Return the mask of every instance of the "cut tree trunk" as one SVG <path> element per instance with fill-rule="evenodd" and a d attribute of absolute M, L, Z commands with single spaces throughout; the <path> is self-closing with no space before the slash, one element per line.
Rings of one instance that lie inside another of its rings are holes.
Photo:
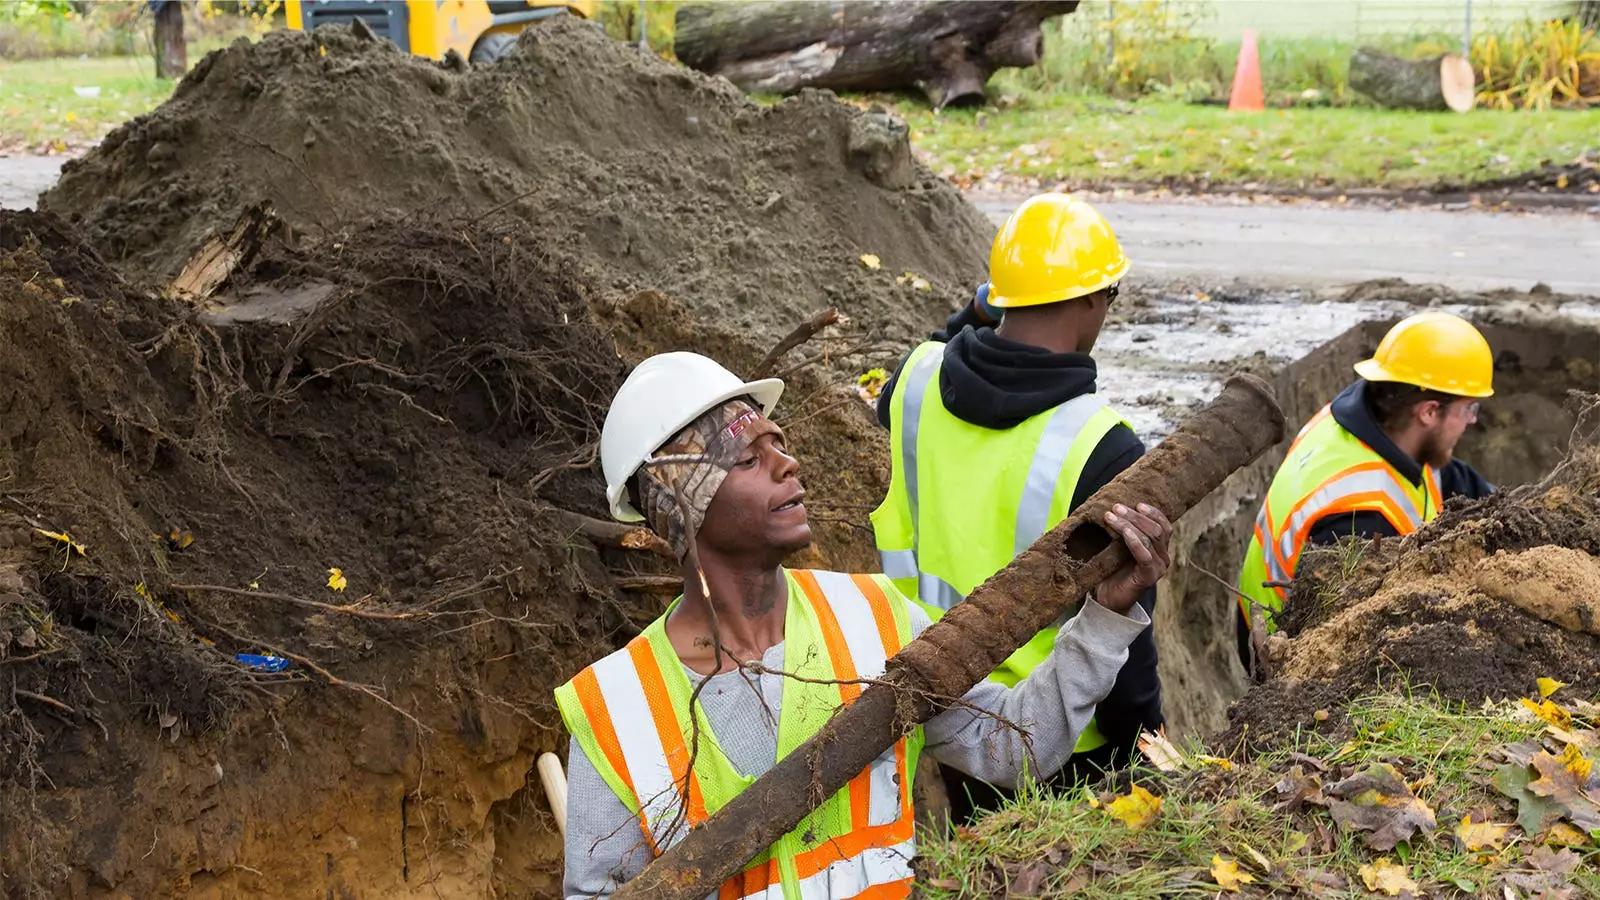
<path fill-rule="evenodd" d="M 836 712 L 824 727 L 613 894 L 615 900 L 699 900 L 716 890 L 906 734 L 962 697 L 1002 661 L 1132 559 L 1129 552 L 1099 525 L 1115 504 L 1152 503 L 1174 522 L 1233 473 L 1282 440 L 1285 419 L 1268 386 L 1258 379 L 1243 375 L 1231 378 L 1217 398 L 971 594 L 890 660 L 884 677 L 869 686 L 856 701 Z"/>
<path fill-rule="evenodd" d="M 154 11 L 154 36 L 157 76 L 165 78 L 179 78 L 187 71 L 187 56 L 182 5 L 178 0 L 164 0 L 152 4 Z"/>
<path fill-rule="evenodd" d="M 1352 88 L 1388 108 L 1441 111 L 1449 109 L 1462 113 L 1473 108 L 1475 101 L 1475 77 L 1469 62 L 1461 56 L 1450 54 L 1419 61 L 1404 60 L 1368 46 L 1355 51 L 1349 65 L 1349 83 Z"/>
<path fill-rule="evenodd" d="M 896 90 L 915 86 L 936 106 L 985 100 L 984 87 L 991 73 L 1002 67 L 1031 67 L 1042 57 L 1041 21 L 1074 11 L 1078 0 L 900 0 L 893 2 L 824 3 L 801 0 L 770 0 L 766 2 L 722 3 L 681 7 L 676 15 L 675 52 L 678 59 L 696 70 L 723 76 L 749 92 L 788 93 L 807 87 L 841 90 Z"/>

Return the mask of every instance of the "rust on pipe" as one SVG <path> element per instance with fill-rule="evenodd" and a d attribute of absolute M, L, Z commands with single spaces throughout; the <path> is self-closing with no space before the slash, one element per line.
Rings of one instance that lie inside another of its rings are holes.
<path fill-rule="evenodd" d="M 814 735 L 613 894 L 615 900 L 699 900 L 712 893 L 911 730 L 948 706 L 948 699 L 961 697 L 1036 633 L 1051 624 L 1131 559 L 1124 545 L 1099 526 L 1105 514 L 1115 503 L 1156 505 L 1174 522 L 1231 475 L 1283 439 L 1285 420 L 1269 385 L 1251 375 L 1235 375 L 1228 380 L 1218 397 L 978 588 L 890 660 L 884 677 L 839 711 Z"/>

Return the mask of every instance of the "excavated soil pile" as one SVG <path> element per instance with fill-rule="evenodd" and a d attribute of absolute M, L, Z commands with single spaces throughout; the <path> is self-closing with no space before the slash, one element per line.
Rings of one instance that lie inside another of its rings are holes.
<path fill-rule="evenodd" d="M 825 304 L 903 337 L 931 330 L 955 302 L 964 302 L 985 265 L 992 227 L 948 185 L 912 159 L 905 127 L 886 115 L 865 113 L 816 91 L 761 108 L 728 85 L 612 41 L 591 24 L 562 17 L 526 31 L 515 54 L 492 67 L 470 71 L 409 56 L 385 41 L 365 41 L 343 28 L 273 34 L 208 55 L 184 78 L 167 104 L 119 128 L 84 159 L 69 164 L 40 207 L 81 221 L 86 236 L 108 258 L 147 276 L 171 277 L 207 230 L 231 223 L 241 210 L 265 198 L 302 234 L 329 236 L 373 215 L 442 209 L 454 214 L 502 216 L 545 245 L 569 252 L 598 272 L 601 286 L 665 291 L 705 319 L 763 332 L 769 342 Z M 917 289 L 906 271 L 931 281 L 931 289 Z M 862 253 L 880 257 L 880 270 L 863 266 Z"/>
<path fill-rule="evenodd" d="M 1592 691 L 1600 681 L 1600 452 L 1592 447 L 1580 451 L 1548 481 L 1451 508 L 1415 537 L 1373 542 L 1349 542 L 1305 556 L 1280 621 L 1282 638 L 1274 637 L 1266 653 L 1274 678 L 1256 687 L 1230 710 L 1230 729 L 1219 739 L 1221 746 L 1280 747 L 1302 729 L 1342 728 L 1339 706 L 1378 687 L 1436 693 L 1442 698 L 1475 707 L 1485 700 L 1536 695 L 1538 677 L 1550 677 Z"/>
<path fill-rule="evenodd" d="M 659 593 L 625 590 L 674 569 L 652 553 L 603 548 L 586 537 L 581 517 L 604 518 L 603 487 L 593 453 L 605 407 L 631 360 L 662 346 L 716 349 L 747 371 L 763 352 L 730 332 L 696 326 L 681 305 L 648 294 L 601 301 L 577 265 L 527 240 L 520 228 L 417 220 L 365 225 L 304 250 L 271 248 L 214 301 L 196 309 L 128 283 L 49 214 L 3 213 L 0 217 L 0 814 L 0 893 L 9 896 L 428 896 L 556 896 L 561 846 L 530 763 L 565 742 L 549 691 L 583 665 L 620 645 L 662 608 Z M 849 393 L 810 369 L 793 374 L 784 407 L 799 456 L 820 459 L 824 448 L 858 447 L 833 461 L 836 477 L 813 480 L 818 547 L 799 563 L 865 568 L 872 552 L 856 521 L 887 479 L 874 422 Z M 288 660 L 281 672 L 251 667 L 238 653 Z M 590 308 L 623 336 L 622 351 Z"/>

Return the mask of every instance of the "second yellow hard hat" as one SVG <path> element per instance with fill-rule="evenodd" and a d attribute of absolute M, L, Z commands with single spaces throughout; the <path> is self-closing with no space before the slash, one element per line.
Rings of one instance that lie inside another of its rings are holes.
<path fill-rule="evenodd" d="M 1355 364 L 1356 373 L 1368 381 L 1404 383 L 1457 396 L 1479 398 L 1492 396 L 1493 354 L 1486 339 L 1470 322 L 1458 316 L 1442 312 L 1424 312 L 1406 318 L 1390 329 L 1381 341 L 1373 357 Z"/>
<path fill-rule="evenodd" d="M 1108 222 L 1089 204 L 1065 194 L 1053 193 L 1035 196 L 1024 202 L 1009 218 L 996 237 L 991 250 L 989 305 L 1001 308 L 1041 305 L 1079 298 L 1111 286 L 1124 277 L 1131 266 Z"/>

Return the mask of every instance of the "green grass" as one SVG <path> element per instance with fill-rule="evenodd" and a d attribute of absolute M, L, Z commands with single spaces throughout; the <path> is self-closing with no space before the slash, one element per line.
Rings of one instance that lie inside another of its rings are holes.
<path fill-rule="evenodd" d="M 1119 104 L 1099 97 L 1027 95 L 1009 109 L 931 111 L 910 99 L 893 102 L 896 112 L 911 124 L 913 145 L 936 171 L 959 182 L 1087 185 L 1174 180 L 1293 188 L 1372 186 L 1403 189 L 1486 179 L 1524 172 L 1547 160 L 1565 163 L 1600 145 L 1600 111 L 1535 113 L 1476 111 L 1467 115 L 1418 113 L 1360 108 L 1302 108 L 1233 115 L 1222 108 L 1155 99 Z"/>
<path fill-rule="evenodd" d="M 921 840 L 918 887 L 929 900 L 1000 896 L 1023 880 L 1032 880 L 1034 897 L 1137 898 L 1219 895 L 1210 867 L 1214 856 L 1237 861 L 1255 880 L 1241 896 L 1287 895 L 1317 872 L 1343 880 L 1347 886 L 1315 896 L 1366 897 L 1358 871 L 1382 855 L 1403 866 L 1427 895 L 1502 896 L 1499 881 L 1509 872 L 1525 871 L 1536 845 L 1513 827 L 1498 852 L 1471 853 L 1460 849 L 1452 833 L 1464 815 L 1503 824 L 1515 821 L 1516 811 L 1488 784 L 1498 748 L 1537 737 L 1543 728 L 1503 707 L 1490 711 L 1451 710 L 1429 699 L 1382 695 L 1355 703 L 1348 709 L 1352 727 L 1335 740 L 1306 734 L 1294 750 L 1323 761 L 1334 771 L 1318 776 L 1313 766 L 1284 750 L 1224 769 L 1207 765 L 1197 773 L 1140 779 L 1146 788 L 1163 799 L 1159 814 L 1149 826 L 1137 832 L 1106 813 L 1110 793 L 1097 795 L 1084 788 L 1064 796 L 1028 796 L 949 840 Z M 1438 829 L 1380 854 L 1365 847 L 1361 834 L 1342 831 L 1323 807 L 1309 804 L 1293 814 L 1281 810 L 1275 784 L 1295 764 L 1327 787 L 1345 774 L 1378 762 L 1391 763 L 1435 814 Z M 1600 896 L 1600 849 L 1591 841 L 1571 882 L 1578 896 Z"/>
<path fill-rule="evenodd" d="M 152 109 L 169 97 L 175 82 L 154 77 L 151 60 L 141 57 L 112 57 L 108 58 L 35 60 L 0 63 L 0 147 L 14 151 L 40 152 L 48 146 L 58 153 L 93 143 L 118 124 Z M 101 89 L 98 98 L 79 97 L 72 89 L 97 85 Z"/>

